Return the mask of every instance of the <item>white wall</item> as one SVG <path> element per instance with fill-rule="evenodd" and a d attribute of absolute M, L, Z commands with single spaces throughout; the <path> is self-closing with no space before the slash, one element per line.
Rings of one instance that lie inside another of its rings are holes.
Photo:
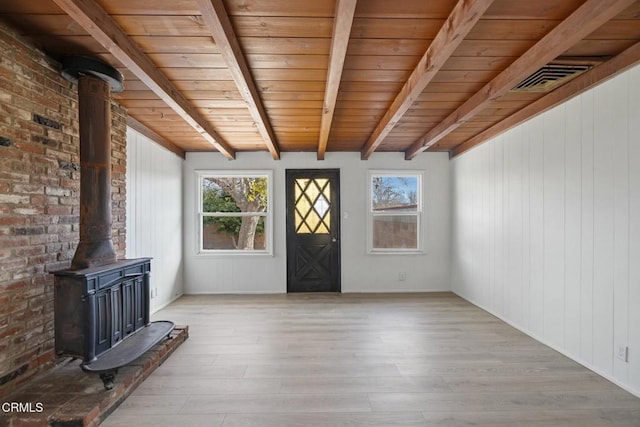
<path fill-rule="evenodd" d="M 422 154 L 410 162 L 404 160 L 402 153 L 376 153 L 367 161 L 360 161 L 360 153 L 328 153 L 325 161 L 317 161 L 314 153 L 282 153 L 282 160 L 274 161 L 267 152 L 239 153 L 235 161 L 229 161 L 215 153 L 188 153 L 184 169 L 184 231 L 185 293 L 286 293 L 285 198 L 285 168 L 339 168 L 341 172 L 341 212 L 349 212 L 349 218 L 341 221 L 342 292 L 355 292 L 439 291 L 449 289 L 450 246 L 449 241 L 449 215 L 450 211 L 449 162 L 447 154 Z M 239 255 L 229 256 L 197 255 L 197 215 L 195 170 L 270 169 L 274 171 L 274 255 Z M 418 255 L 367 255 L 366 250 L 367 169 L 420 169 L 425 171 L 424 192 L 426 227 L 426 253 Z M 398 281 L 400 271 L 406 272 L 406 281 Z"/>
<path fill-rule="evenodd" d="M 452 229 L 452 288 L 455 292 L 636 393 L 640 393 L 640 68 L 636 68 L 508 132 L 452 161 L 453 220 Z M 630 361 L 626 363 L 616 358 L 618 345 L 628 345 Z"/>
<path fill-rule="evenodd" d="M 127 133 L 127 231 L 126 254 L 127 258 L 152 257 L 151 272 L 151 289 L 152 293 L 151 306 L 152 312 L 161 308 L 183 293 L 182 234 L 182 168 L 183 160 L 129 127 Z"/>

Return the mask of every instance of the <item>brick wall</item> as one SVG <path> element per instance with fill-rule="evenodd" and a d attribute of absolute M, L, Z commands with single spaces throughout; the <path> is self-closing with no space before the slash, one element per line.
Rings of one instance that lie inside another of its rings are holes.
<path fill-rule="evenodd" d="M 79 227 L 79 152 L 76 87 L 60 77 L 57 64 L 19 38 L 8 28 L 0 24 L 0 396 L 9 392 L 41 370 L 49 368 L 55 363 L 53 331 L 53 277 L 48 273 L 69 267 L 77 244 Z M 112 102 L 112 184 L 114 244 L 118 257 L 124 257 L 126 197 L 125 181 L 126 161 L 126 111 Z"/>

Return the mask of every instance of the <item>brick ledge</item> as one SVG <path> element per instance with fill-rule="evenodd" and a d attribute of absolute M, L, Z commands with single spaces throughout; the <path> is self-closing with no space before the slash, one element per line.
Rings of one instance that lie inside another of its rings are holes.
<path fill-rule="evenodd" d="M 81 370 L 79 360 L 71 361 L 29 381 L 17 391 L 3 398 L 3 402 L 17 402 L 23 404 L 31 404 L 31 411 L 17 414 L 0 413 L 0 426 L 5 427 L 53 427 L 58 426 L 93 427 L 98 425 L 126 399 L 132 392 L 188 338 L 188 326 L 176 326 L 169 338 L 158 344 L 130 365 L 119 369 L 112 390 L 105 390 L 98 375 L 86 373 Z M 37 413 L 39 407 L 41 403 L 42 411 Z"/>

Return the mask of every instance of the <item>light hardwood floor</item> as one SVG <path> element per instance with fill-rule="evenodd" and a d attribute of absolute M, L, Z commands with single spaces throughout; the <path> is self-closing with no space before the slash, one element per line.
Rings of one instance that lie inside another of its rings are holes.
<path fill-rule="evenodd" d="M 190 325 L 190 338 L 102 424 L 107 427 L 120 426 L 261 426 L 398 426 L 640 426 L 640 400 L 580 365 L 532 339 L 453 294 L 320 294 L 253 296 L 185 296 L 153 317 Z"/>

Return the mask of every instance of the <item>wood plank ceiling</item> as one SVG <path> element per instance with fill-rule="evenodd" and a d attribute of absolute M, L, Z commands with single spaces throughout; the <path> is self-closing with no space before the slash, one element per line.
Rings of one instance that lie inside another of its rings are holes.
<path fill-rule="evenodd" d="M 129 112 L 131 126 L 148 134 L 175 151 L 219 151 L 229 159 L 240 151 L 268 151 L 275 160 L 286 151 L 314 151 L 321 160 L 331 151 L 356 151 L 366 160 L 376 151 L 402 151 L 409 160 L 425 150 L 459 154 L 640 62 L 640 0 L 431 0 L 45 0 L 1 1 L 0 19 L 56 59 L 78 54 L 98 57 L 118 68 L 125 77 L 125 91 L 114 95 Z M 588 64 L 589 70 L 564 84 L 520 91 L 511 89 L 544 65 L 561 61 L 571 69 L 577 64 Z"/>

